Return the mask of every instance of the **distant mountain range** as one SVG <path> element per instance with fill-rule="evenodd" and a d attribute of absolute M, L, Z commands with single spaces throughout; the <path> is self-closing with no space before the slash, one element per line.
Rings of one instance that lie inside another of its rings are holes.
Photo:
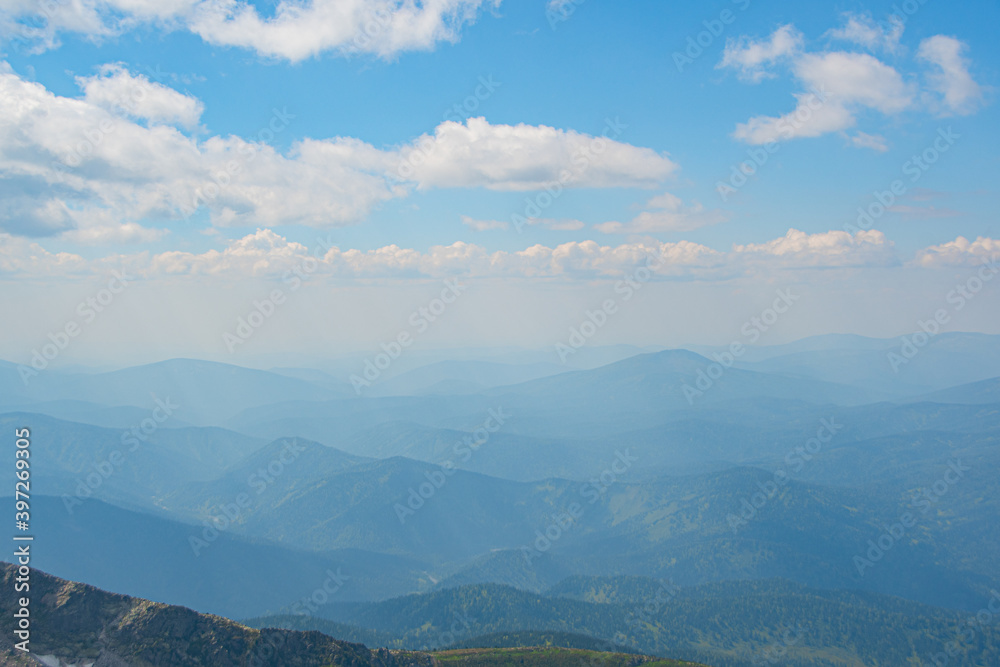
<path fill-rule="evenodd" d="M 686 594 L 741 609 L 741 594 L 821 618 L 809 651 L 817 655 L 851 636 L 855 661 L 894 665 L 892 656 L 922 656 L 954 626 L 956 613 L 976 614 L 1000 588 L 996 559 L 1000 546 L 1000 366 L 996 366 L 1000 336 L 942 334 L 931 339 L 895 373 L 885 357 L 900 341 L 829 335 L 771 348 L 750 348 L 731 360 L 719 349 L 602 352 L 611 362 L 592 368 L 565 370 L 530 353 L 436 360 L 424 367 L 401 370 L 359 396 L 344 379 L 319 368 L 248 369 L 197 360 L 175 360 L 109 372 L 44 371 L 24 385 L 16 365 L 0 362 L 0 427 L 32 429 L 32 513 L 40 548 L 34 564 L 56 575 L 122 593 L 237 618 L 265 617 L 297 628 L 313 594 L 323 599 L 307 618 L 342 637 L 412 648 L 432 633 L 400 600 L 465 612 L 470 594 L 489 620 L 461 641 L 488 635 L 491 647 L 539 632 L 606 640 L 621 630 L 635 649 L 722 665 L 749 663 L 791 616 L 775 616 L 759 634 L 731 619 L 711 632 L 706 621 L 730 612 L 704 606 L 683 619 L 683 637 L 670 626 L 626 633 L 608 613 L 651 581 L 671 581 Z M 859 638 L 887 623 L 906 630 L 882 648 Z M 984 630 L 972 656 L 993 656 L 992 636 Z M 575 593 L 568 582 L 590 581 Z M 836 618 L 817 608 L 840 607 Z M 11 467 L 0 473 L 12 489 Z"/>

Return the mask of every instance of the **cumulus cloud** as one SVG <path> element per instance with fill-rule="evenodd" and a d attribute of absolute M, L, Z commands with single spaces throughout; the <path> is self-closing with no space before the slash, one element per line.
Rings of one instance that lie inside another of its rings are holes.
<path fill-rule="evenodd" d="M 41 278 L 62 276 L 92 271 L 96 268 L 96 263 L 88 261 L 78 255 L 64 252 L 52 253 L 44 249 L 41 245 L 23 238 L 0 232 L 0 274 Z"/>
<path fill-rule="evenodd" d="M 65 239 L 83 245 L 138 244 L 158 241 L 168 234 L 168 230 L 147 228 L 133 222 L 120 223 L 122 224 L 91 225 L 67 231 L 61 237 Z"/>
<path fill-rule="evenodd" d="M 291 242 L 269 229 L 258 229 L 255 233 L 232 241 L 222 250 L 211 250 L 199 254 L 182 251 L 169 251 L 153 255 L 145 266 L 140 263 L 144 257 L 133 257 L 132 269 L 147 277 L 154 277 L 158 275 L 227 275 L 231 277 L 246 277 L 276 276 L 290 270 L 299 262 L 308 256 L 308 249 L 302 244 Z"/>
<path fill-rule="evenodd" d="M 144 75 L 134 75 L 118 62 L 101 66 L 98 74 L 90 77 L 77 77 L 76 82 L 83 91 L 85 101 L 116 115 L 124 115 L 153 122 L 192 128 L 197 125 L 203 111 L 203 104 L 198 100 L 159 83 L 152 82 Z"/>
<path fill-rule="evenodd" d="M 6 174 L 0 180 L 0 230 L 27 236 L 48 236 L 60 233 L 73 228 L 72 213 L 61 198 L 55 197 L 47 184 L 27 176 L 16 174 Z"/>
<path fill-rule="evenodd" d="M 735 245 L 726 253 L 692 241 L 662 242 L 649 238 L 618 245 L 608 245 L 589 240 L 568 242 L 551 247 L 539 244 L 515 251 L 490 251 L 481 245 L 462 242 L 433 246 L 424 251 L 392 245 L 367 250 L 342 248 L 320 238 L 315 252 L 266 228 L 227 242 L 223 247 L 202 252 L 170 251 L 154 254 L 142 252 L 85 261 L 76 255 L 47 253 L 40 245 L 0 233 L 0 271 L 34 274 L 37 278 L 69 272 L 105 274 L 109 266 L 125 268 L 131 273 L 148 280 L 204 276 L 236 280 L 248 278 L 278 278 L 311 263 L 317 280 L 392 280 L 457 276 L 472 278 L 540 278 L 581 280 L 619 277 L 631 273 L 650 258 L 660 259 L 654 274 L 661 279 L 723 280 L 773 269 L 800 270 L 853 267 L 879 267 L 895 264 L 892 245 L 879 231 L 863 231 L 853 236 L 842 231 L 809 234 L 792 229 L 783 237 L 758 244 Z"/>
<path fill-rule="evenodd" d="M 335 225 L 358 219 L 379 202 L 396 195 L 384 178 L 392 157 L 356 139 L 336 138 L 319 142 L 301 141 L 284 156 L 270 146 L 234 137 L 213 137 L 201 142 L 166 124 L 145 126 L 115 115 L 89 99 L 56 96 L 39 85 L 8 72 L 0 74 L 0 181 L 18 180 L 26 190 L 47 194 L 27 200 L 20 206 L 40 220 L 33 228 L 21 229 L 24 220 L 0 209 L 0 228 L 32 235 L 85 227 L 90 219 L 103 218 L 135 222 L 152 217 L 180 217 L 204 206 L 217 224 L 290 224 Z M 146 107 L 143 113 L 162 116 L 166 112 Z"/>
<path fill-rule="evenodd" d="M 743 80 L 756 82 L 774 74 L 770 66 L 780 63 L 787 64 L 788 71 L 802 86 L 803 90 L 794 94 L 796 108 L 780 116 L 755 116 L 736 126 L 734 138 L 752 144 L 820 136 L 833 132 L 842 132 L 855 126 L 860 113 L 871 110 L 890 117 L 915 108 L 940 112 L 961 114 L 973 112 L 982 102 L 982 89 L 969 75 L 969 64 L 963 55 L 966 46 L 956 38 L 939 35 L 923 40 L 916 59 L 934 68 L 927 76 L 929 86 L 937 95 L 919 89 L 911 72 L 903 73 L 870 53 L 841 51 L 809 52 L 803 48 L 802 37 L 788 24 L 775 30 L 767 41 L 754 41 L 744 37 L 729 43 L 718 67 L 735 69 Z M 827 33 L 831 37 L 852 42 L 872 51 L 897 52 L 903 26 L 898 21 L 879 27 L 868 16 L 851 14 L 844 26 Z M 871 141 L 874 135 L 858 132 L 850 142 L 854 145 L 883 151 L 884 142 Z"/>
<path fill-rule="evenodd" d="M 329 248 L 322 258 L 320 272 L 335 278 L 381 278 L 444 277 L 458 275 L 474 278 L 565 278 L 570 279 L 621 276 L 632 271 L 650 256 L 660 256 L 664 261 L 657 273 L 663 277 L 689 275 L 694 272 L 721 267 L 726 255 L 705 246 L 685 241 L 677 243 L 647 242 L 610 246 L 587 240 L 570 242 L 551 247 L 537 244 L 520 251 L 489 251 L 480 245 L 461 242 L 434 246 L 423 252 L 394 245 L 368 250 Z M 181 259 L 188 265 L 207 272 L 222 272 L 235 270 L 234 254 L 229 249 L 196 255 L 172 253 L 171 260 L 175 268 Z M 287 249 L 280 241 L 266 249 L 267 266 L 260 257 L 254 266 L 259 276 L 266 271 L 277 272 L 294 261 L 287 254 Z M 305 249 L 299 245 L 292 253 L 305 257 Z M 161 256 L 152 258 L 155 265 Z M 268 232 L 262 229 L 257 236 Z"/>
<path fill-rule="evenodd" d="M 967 115 L 977 110 L 983 99 L 983 91 L 980 85 L 974 81 L 969 71 L 969 60 L 963 55 L 967 48 L 965 44 L 956 38 L 943 35 L 937 35 L 921 41 L 917 58 L 932 66 L 932 71 L 926 75 L 930 88 L 940 95 L 940 99 L 931 101 L 940 113 L 947 114 Z"/>
<path fill-rule="evenodd" d="M 898 71 L 868 54 L 834 52 L 819 54 L 806 54 L 797 60 L 794 66 L 795 75 L 809 88 L 823 91 L 831 97 L 834 103 L 845 106 L 856 105 L 877 110 L 885 114 L 893 114 L 905 110 L 912 102 L 913 89 L 906 84 Z"/>
<path fill-rule="evenodd" d="M 778 27 L 767 40 L 758 41 L 745 36 L 735 39 L 728 39 L 720 62 L 716 68 L 732 68 L 737 70 L 741 79 L 756 83 L 774 75 L 767 68 L 779 60 L 793 55 L 802 49 L 803 36 L 790 24 Z"/>
<path fill-rule="evenodd" d="M 929 247 L 918 252 L 915 261 L 917 265 L 928 268 L 981 265 L 985 263 L 996 264 L 1000 259 L 1000 241 L 987 237 L 980 237 L 971 242 L 964 237 L 960 236 L 953 241 L 938 245 Z"/>
<path fill-rule="evenodd" d="M 643 211 L 629 222 L 623 223 L 615 221 L 597 224 L 594 228 L 603 233 L 634 234 L 642 234 L 691 231 L 706 226 L 717 224 L 727 219 L 725 212 L 717 209 L 705 209 L 701 203 L 696 201 L 689 205 L 685 205 L 682 199 L 669 192 L 654 197 L 647 202 Z"/>
<path fill-rule="evenodd" d="M 860 231 L 853 235 L 845 231 L 835 230 L 811 235 L 791 228 L 785 236 L 760 244 L 734 245 L 733 252 L 750 262 L 765 264 L 770 267 L 819 268 L 876 266 L 888 266 L 896 263 L 892 242 L 887 240 L 882 232 L 876 230 Z"/>
<path fill-rule="evenodd" d="M 847 129 L 855 124 L 857 110 L 865 108 L 875 109 L 886 114 L 898 113 L 911 105 L 914 91 L 896 70 L 868 54 L 839 52 L 818 54 L 805 54 L 798 58 L 793 67 L 794 74 L 810 91 L 795 95 L 797 102 L 795 110 L 779 117 L 759 116 L 737 126 L 734 137 L 752 144 L 760 144 L 776 141 L 818 136 Z"/>
<path fill-rule="evenodd" d="M 74 2 L 39 4 L 30 0 L 2 0 L 4 19 L 0 19 L 0 29 L 8 38 L 19 39 L 39 51 L 57 46 L 60 33 L 77 33 L 96 40 L 121 34 L 138 26 L 153 25 L 190 31 L 210 44 L 245 48 L 264 56 L 284 59 L 295 62 L 327 52 L 342 54 L 365 53 L 388 59 L 402 52 L 433 49 L 439 42 L 457 42 L 461 27 L 476 20 L 482 8 L 498 7 L 500 0 L 438 0 L 420 3 L 389 0 L 280 0 L 270 16 L 263 16 L 252 3 L 237 0 L 78 0 Z M 42 29 L 27 25 L 38 16 L 44 18 Z"/>
<path fill-rule="evenodd" d="M 827 35 L 831 38 L 850 42 L 871 50 L 883 50 L 890 53 L 895 53 L 899 48 L 899 43 L 904 30 L 904 23 L 897 16 L 891 16 L 886 23 L 878 24 L 873 20 L 870 14 L 859 14 L 848 12 L 843 15 L 844 25 L 838 28 L 828 31 Z"/>
<path fill-rule="evenodd" d="M 678 165 L 659 153 L 606 138 L 544 126 L 492 125 L 482 118 L 472 118 L 463 124 L 446 120 L 434 132 L 393 148 L 379 149 L 357 138 L 300 139 L 283 153 L 263 141 L 294 122 L 294 116 L 278 109 L 256 137 L 214 136 L 199 140 L 171 124 L 195 125 L 203 109 L 198 101 L 112 64 L 96 76 L 78 79 L 84 95 L 77 98 L 59 96 L 7 69 L 0 69 L 0 196 L 0 230 L 29 235 L 50 235 L 93 226 L 105 229 L 75 236 L 85 240 L 115 239 L 112 227 L 151 219 L 190 216 L 203 209 L 215 227 L 298 225 L 321 227 L 356 223 L 382 202 L 408 195 L 413 189 L 482 187 L 495 190 L 557 189 L 576 187 L 650 187 L 674 172 Z M 122 93 L 136 100 L 124 116 L 115 109 Z M 138 87 L 146 92 L 139 96 L 129 93 Z"/>
<path fill-rule="evenodd" d="M 607 137 L 616 134 L 614 121 L 610 121 L 602 137 L 545 126 L 519 125 L 492 125 L 480 116 L 461 123 L 447 120 L 437 127 L 433 136 L 420 137 L 403 150 L 405 157 L 403 174 L 423 188 L 438 187 L 483 187 L 494 190 L 536 190 L 559 187 L 652 187 L 673 173 L 678 166 L 667 157 L 651 149 L 635 147 Z"/>
<path fill-rule="evenodd" d="M 849 138 L 852 146 L 869 149 L 878 152 L 884 152 L 888 151 L 888 143 L 884 136 L 868 134 L 864 132 L 859 131 Z"/>

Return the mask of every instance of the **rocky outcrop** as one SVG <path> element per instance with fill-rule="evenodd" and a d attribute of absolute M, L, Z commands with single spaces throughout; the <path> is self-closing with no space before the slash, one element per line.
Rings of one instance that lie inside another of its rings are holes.
<path fill-rule="evenodd" d="M 428 654 L 382 649 L 371 650 L 363 645 L 335 640 L 321 633 L 278 629 L 253 629 L 221 617 L 196 613 L 189 609 L 111 593 L 83 584 L 67 581 L 32 569 L 30 578 L 31 620 L 30 657 L 17 650 L 8 642 L 0 645 L 0 666 L 15 666 L 51 664 L 98 667 L 295 667 L 332 666 L 355 667 L 432 667 L 433 659 Z M 8 620 L 15 611 L 15 598 L 12 594 L 16 567 L 0 562 L 0 614 Z"/>

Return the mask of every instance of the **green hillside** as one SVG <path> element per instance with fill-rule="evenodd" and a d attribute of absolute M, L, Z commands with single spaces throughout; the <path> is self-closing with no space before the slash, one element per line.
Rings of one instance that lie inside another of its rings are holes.
<path fill-rule="evenodd" d="M 551 647 L 459 650 L 426 653 L 366 647 L 362 644 L 338 640 L 314 630 L 256 629 L 218 616 L 199 614 L 189 609 L 111 593 L 87 585 L 60 579 L 34 569 L 29 574 L 31 602 L 30 655 L 45 657 L 45 664 L 95 664 L 125 667 L 334 667 L 563 667 L 584 664 L 605 667 L 682 667 L 688 663 L 637 655 Z M 39 664 L 5 639 L 0 644 L 0 666 L 10 667 Z M 12 591 L 19 570 L 13 565 L 0 562 L 0 586 Z M 0 596 L 0 614 L 10 619 L 18 608 L 13 595 Z"/>
<path fill-rule="evenodd" d="M 445 635 L 457 646 L 472 647 L 477 643 L 503 646 L 497 635 L 520 635 L 529 629 L 536 634 L 581 635 L 594 642 L 624 647 L 648 654 L 702 662 L 722 667 L 744 667 L 781 653 L 781 664 L 796 666 L 907 665 L 909 661 L 928 661 L 962 633 L 968 634 L 967 614 L 870 592 L 818 590 L 779 580 L 723 582 L 681 589 L 668 582 L 638 577 L 613 578 L 577 577 L 560 583 L 544 595 L 493 584 L 471 586 L 407 596 L 377 603 L 331 605 L 324 611 L 336 622 L 367 628 L 394 637 L 393 647 L 416 649 L 432 647 Z M 965 640 L 950 665 L 975 666 L 1000 664 L 1000 628 L 983 625 Z M 295 617 L 283 617 L 283 627 L 301 627 Z M 269 618 L 255 619 L 253 625 L 268 626 Z"/>
<path fill-rule="evenodd" d="M 520 667 L 525 664 L 534 667 L 575 667 L 588 664 L 598 667 L 695 667 L 696 663 L 621 653 L 597 653 L 588 650 L 544 646 L 540 647 L 496 648 L 479 648 L 459 649 L 437 652 L 433 654 L 441 667 Z"/>

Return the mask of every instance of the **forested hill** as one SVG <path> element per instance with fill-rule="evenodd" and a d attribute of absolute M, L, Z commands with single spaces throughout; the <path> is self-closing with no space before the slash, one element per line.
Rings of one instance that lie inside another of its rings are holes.
<path fill-rule="evenodd" d="M 88 585 L 69 581 L 32 569 L 28 578 L 29 590 L 0 596 L 0 615 L 12 620 L 20 596 L 30 596 L 30 655 L 16 649 L 10 641 L 10 620 L 6 621 L 0 644 L 0 667 L 51 665 L 91 665 L 105 667 L 511 667 L 579 667 L 584 664 L 615 667 L 700 667 L 693 663 L 622 653 L 551 647 L 521 647 L 480 650 L 456 650 L 433 653 L 377 648 L 335 639 L 315 630 L 255 629 L 220 616 L 200 614 L 189 609 L 107 592 Z M 0 561 L 0 584 L 4 591 L 14 591 L 17 567 Z"/>
<path fill-rule="evenodd" d="M 867 665 L 933 664 L 933 657 L 952 647 L 949 666 L 1000 665 L 1000 628 L 989 624 L 968 625 L 970 614 L 930 606 L 891 596 L 861 591 L 820 590 L 781 580 L 723 582 L 680 588 L 667 582 L 643 577 L 573 577 L 557 584 L 543 594 L 496 584 L 477 584 L 372 603 L 329 604 L 324 611 L 329 620 L 299 616 L 266 617 L 246 620 L 249 625 L 300 628 L 347 630 L 352 638 L 375 634 L 390 647 L 416 649 L 441 646 L 443 637 L 455 647 L 513 646 L 516 642 L 551 643 L 545 636 L 559 637 L 560 643 L 581 648 L 613 645 L 616 651 L 636 650 L 641 653 L 706 663 L 718 667 L 746 667 L 780 657 L 780 664 L 797 667 Z"/>

